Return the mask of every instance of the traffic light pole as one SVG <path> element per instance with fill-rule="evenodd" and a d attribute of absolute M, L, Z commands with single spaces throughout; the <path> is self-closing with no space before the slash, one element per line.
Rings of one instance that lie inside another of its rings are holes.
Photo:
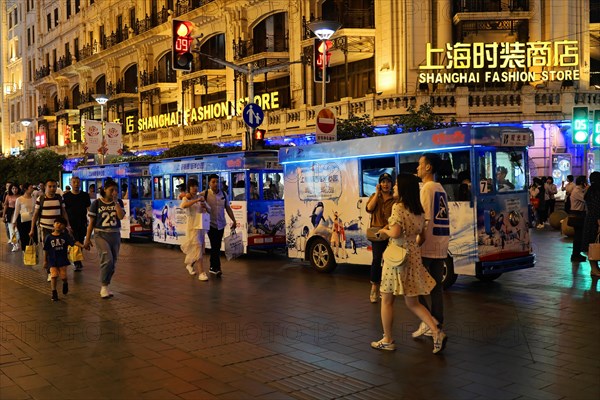
<path fill-rule="evenodd" d="M 288 62 L 266 67 L 255 69 L 252 68 L 252 63 L 248 63 L 246 67 L 240 66 L 236 64 L 217 58 L 194 49 L 193 52 L 205 57 L 214 62 L 232 69 L 247 76 L 247 81 L 248 85 L 247 90 L 249 103 L 253 103 L 254 95 L 254 76 L 257 75 L 273 71 L 279 70 L 292 64 L 299 63 L 302 61 Z M 252 139 L 254 131 L 254 128 L 247 127 L 245 139 L 243 142 L 242 150 L 252 150 L 253 146 Z M 199 47 L 200 41 L 200 37 L 196 37 Z"/>

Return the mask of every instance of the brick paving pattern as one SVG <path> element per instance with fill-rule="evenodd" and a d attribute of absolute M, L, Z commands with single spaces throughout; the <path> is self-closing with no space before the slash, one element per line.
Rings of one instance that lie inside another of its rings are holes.
<path fill-rule="evenodd" d="M 97 255 L 86 251 L 85 270 L 79 274 L 69 270 L 70 292 L 57 303 L 51 302 L 49 286 L 41 269 L 22 266 L 20 257 L 2 246 L 0 257 L 0 397 L 4 399 L 404 399 L 599 399 L 600 395 L 600 300 L 597 279 L 590 278 L 588 263 L 573 264 L 569 261 L 571 242 L 554 230 L 533 231 L 538 256 L 536 268 L 507 274 L 489 284 L 463 276 L 445 295 L 448 346 L 442 356 L 431 355 L 431 340 L 413 340 L 409 335 L 419 324 L 400 299 L 395 303 L 395 334 L 398 351 L 388 353 L 371 350 L 368 343 L 381 337 L 379 306 L 368 303 L 368 270 L 362 266 L 341 266 L 332 275 L 317 274 L 304 263 L 276 255 L 254 254 L 224 264 L 224 278 L 204 283 L 188 275 L 183 266 L 183 256 L 178 250 L 148 243 L 124 243 L 112 287 L 116 297 L 102 301 L 99 296 Z"/>

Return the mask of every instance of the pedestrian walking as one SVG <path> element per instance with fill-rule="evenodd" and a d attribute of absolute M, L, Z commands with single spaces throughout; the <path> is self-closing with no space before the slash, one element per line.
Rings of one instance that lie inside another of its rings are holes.
<path fill-rule="evenodd" d="M 392 176 L 388 173 L 384 173 L 379 176 L 378 184 L 376 186 L 375 193 L 370 196 L 365 207 L 367 213 L 371 214 L 370 227 L 372 229 L 382 228 L 386 226 L 391 215 L 394 202 L 392 190 Z M 370 279 L 371 287 L 369 299 L 371 303 L 377 303 L 379 296 L 379 287 L 381 279 L 382 269 L 382 256 L 387 244 L 387 240 L 380 240 L 375 238 L 371 243 L 372 249 L 372 260 L 370 272 Z"/>
<path fill-rule="evenodd" d="M 52 179 L 48 179 L 45 184 L 45 193 L 36 198 L 35 209 L 29 234 L 29 237 L 34 238 L 35 230 L 38 229 L 38 236 L 43 243 L 44 238 L 54 230 L 54 220 L 60 216 L 65 217 L 67 230 L 70 230 L 69 220 L 67 215 L 63 198 L 56 193 L 57 187 L 57 182 Z M 48 282 L 51 278 L 49 270 L 45 269 L 48 274 Z M 43 259 L 47 256 L 44 254 Z"/>
<path fill-rule="evenodd" d="M 600 172 L 594 170 L 589 177 L 590 185 L 587 189 L 584 198 L 586 205 L 586 214 L 584 222 L 581 251 L 588 252 L 590 244 L 596 242 L 600 234 Z M 600 270 L 598 260 L 589 260 L 591 270 L 590 272 L 591 276 L 596 278 L 600 277 Z"/>
<path fill-rule="evenodd" d="M 25 190 L 22 196 L 16 199 L 15 210 L 12 220 L 13 226 L 19 233 L 21 244 L 21 249 L 23 252 L 28 244 L 32 240 L 36 245 L 38 241 L 37 234 L 37 230 L 34 230 L 34 237 L 30 239 L 29 235 L 32 225 L 32 221 L 35 208 L 35 200 L 32 195 L 35 188 L 32 184 L 26 183 L 24 186 Z"/>
<path fill-rule="evenodd" d="M 121 221 L 125 216 L 124 206 L 122 200 L 118 199 L 118 186 L 115 181 L 111 180 L 105 183 L 104 187 L 100 189 L 100 193 L 101 197 L 92 202 L 88 212 L 89 220 L 84 244 L 84 248 L 88 250 L 92 247 L 91 239 L 93 231 L 95 234 L 95 243 L 100 261 L 100 275 L 101 287 L 100 294 L 101 298 L 105 299 L 114 296 L 109 287 L 116 268 L 116 264 L 120 248 L 121 237 L 120 233 Z"/>
<path fill-rule="evenodd" d="M 74 239 L 82 243 L 85 241 L 85 236 L 87 229 L 87 215 L 91 203 L 89 195 L 87 192 L 81 190 L 81 182 L 79 177 L 72 177 L 70 181 L 71 185 L 71 190 L 65 192 L 63 196 L 66 210 L 68 215 Z M 80 271 L 83 269 L 83 265 L 81 261 L 74 261 L 75 271 Z"/>
<path fill-rule="evenodd" d="M 571 262 L 584 262 L 588 259 L 581 254 L 584 234 L 584 226 L 586 215 L 586 211 L 585 194 L 587 186 L 587 180 L 585 176 L 578 176 L 575 181 L 575 186 L 571 194 L 571 205 L 569 219 L 569 225 L 574 228 L 574 233 L 573 246 L 571 258 Z"/>
<path fill-rule="evenodd" d="M 11 251 L 14 252 L 19 250 L 18 231 L 14 227 L 12 222 L 15 211 L 16 200 L 20 197 L 19 187 L 15 184 L 11 184 L 9 187 L 3 203 L 3 219 L 7 229 L 8 233 L 8 243 L 12 245 Z"/>
<path fill-rule="evenodd" d="M 210 228 L 208 234 L 211 247 L 210 258 L 210 265 L 209 272 L 218 277 L 222 276 L 220 257 L 220 250 L 226 224 L 225 210 L 232 221 L 231 229 L 235 230 L 237 224 L 235 216 L 231 207 L 226 193 L 219 188 L 219 176 L 215 174 L 208 175 L 209 188 L 204 193 L 204 197 L 210 208 L 210 213 L 211 217 Z"/>
<path fill-rule="evenodd" d="M 425 228 L 419 239 L 423 264 L 436 283 L 430 294 L 431 307 L 424 296 L 419 296 L 419 302 L 428 309 L 441 327 L 444 322 L 443 289 L 442 285 L 444 265 L 444 261 L 448 256 L 448 248 L 450 232 L 450 227 L 447 195 L 442 185 L 434 180 L 441 161 L 438 155 L 433 153 L 425 153 L 420 157 L 417 169 L 417 175 L 423 182 L 420 192 L 420 200 L 424 210 Z M 418 329 L 411 335 L 415 338 L 425 335 L 430 337 L 433 333 L 427 324 L 421 323 Z"/>
<path fill-rule="evenodd" d="M 382 297 L 381 308 L 381 317 L 384 333 L 382 340 L 371 343 L 371 347 L 381 350 L 395 350 L 395 344 L 392 333 L 393 321 L 393 305 L 395 296 L 404 295 L 405 302 L 410 311 L 422 320 L 421 324 L 427 327 L 433 338 L 433 354 L 438 353 L 444 349 L 447 341 L 447 337 L 427 308 L 420 303 L 418 296 L 429 294 L 437 284 L 433 277 L 426 270 L 421 257 L 421 250 L 417 243 L 417 235 L 425 234 L 425 224 L 424 211 L 419 198 L 419 187 L 418 178 L 411 174 L 399 174 L 394 189 L 398 201 L 393 205 L 392 214 L 388 221 L 388 227 L 379 230 L 379 234 L 384 234 L 390 237 L 391 242 L 407 250 L 406 261 L 400 265 L 392 265 L 384 259 L 383 270 L 380 289 Z"/>
<path fill-rule="evenodd" d="M 570 196 L 575 186 L 574 180 L 574 176 L 572 175 L 568 175 L 567 178 L 567 182 L 565 186 L 565 181 L 563 181 L 561 187 L 561 191 L 565 191 L 565 196 L 564 211 L 568 213 L 569 213 L 570 209 Z"/>
<path fill-rule="evenodd" d="M 196 274 L 195 265 L 199 272 L 198 279 L 201 281 L 208 281 L 208 277 L 204 268 L 203 260 L 205 244 L 206 229 L 198 229 L 196 223 L 198 214 L 210 212 L 210 207 L 202 194 L 198 192 L 199 188 L 199 184 L 197 180 L 193 179 L 189 179 L 188 184 L 188 192 L 183 198 L 181 204 L 181 208 L 185 209 L 187 217 L 186 235 L 185 242 L 180 246 L 186 256 L 185 259 L 186 268 L 191 276 Z"/>
<path fill-rule="evenodd" d="M 555 203 L 556 201 L 555 196 L 558 192 L 557 186 L 554 183 L 554 177 L 548 176 L 544 185 L 545 193 L 546 213 L 548 218 L 554 212 L 555 208 Z"/>
<path fill-rule="evenodd" d="M 68 294 L 67 268 L 70 264 L 68 257 L 68 246 L 76 246 L 83 247 L 83 244 L 74 240 L 70 234 L 65 231 L 67 224 L 65 217 L 60 216 L 55 218 L 53 225 L 53 231 L 44 238 L 44 247 L 45 253 L 44 268 L 49 269 L 51 278 L 52 301 L 59 301 L 57 290 L 57 280 L 59 275 L 63 283 L 62 288 L 63 295 Z"/>

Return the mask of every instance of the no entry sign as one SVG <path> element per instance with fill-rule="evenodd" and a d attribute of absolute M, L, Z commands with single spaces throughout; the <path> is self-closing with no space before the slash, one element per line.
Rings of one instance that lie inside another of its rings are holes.
<path fill-rule="evenodd" d="M 323 108 L 318 112 L 316 120 L 316 142 L 337 141 L 337 131 L 336 118 L 332 110 L 327 108 Z"/>

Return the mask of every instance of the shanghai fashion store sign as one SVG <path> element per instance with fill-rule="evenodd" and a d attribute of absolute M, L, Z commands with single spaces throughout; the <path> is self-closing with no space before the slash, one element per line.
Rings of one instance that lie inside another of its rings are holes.
<path fill-rule="evenodd" d="M 580 80 L 579 63 L 579 46 L 578 41 L 570 40 L 557 41 L 470 43 L 447 43 L 445 48 L 434 48 L 428 42 L 425 65 L 419 66 L 419 83 L 433 83 L 454 84 L 473 83 L 522 82 Z M 438 59 L 445 62 L 438 63 Z"/>

